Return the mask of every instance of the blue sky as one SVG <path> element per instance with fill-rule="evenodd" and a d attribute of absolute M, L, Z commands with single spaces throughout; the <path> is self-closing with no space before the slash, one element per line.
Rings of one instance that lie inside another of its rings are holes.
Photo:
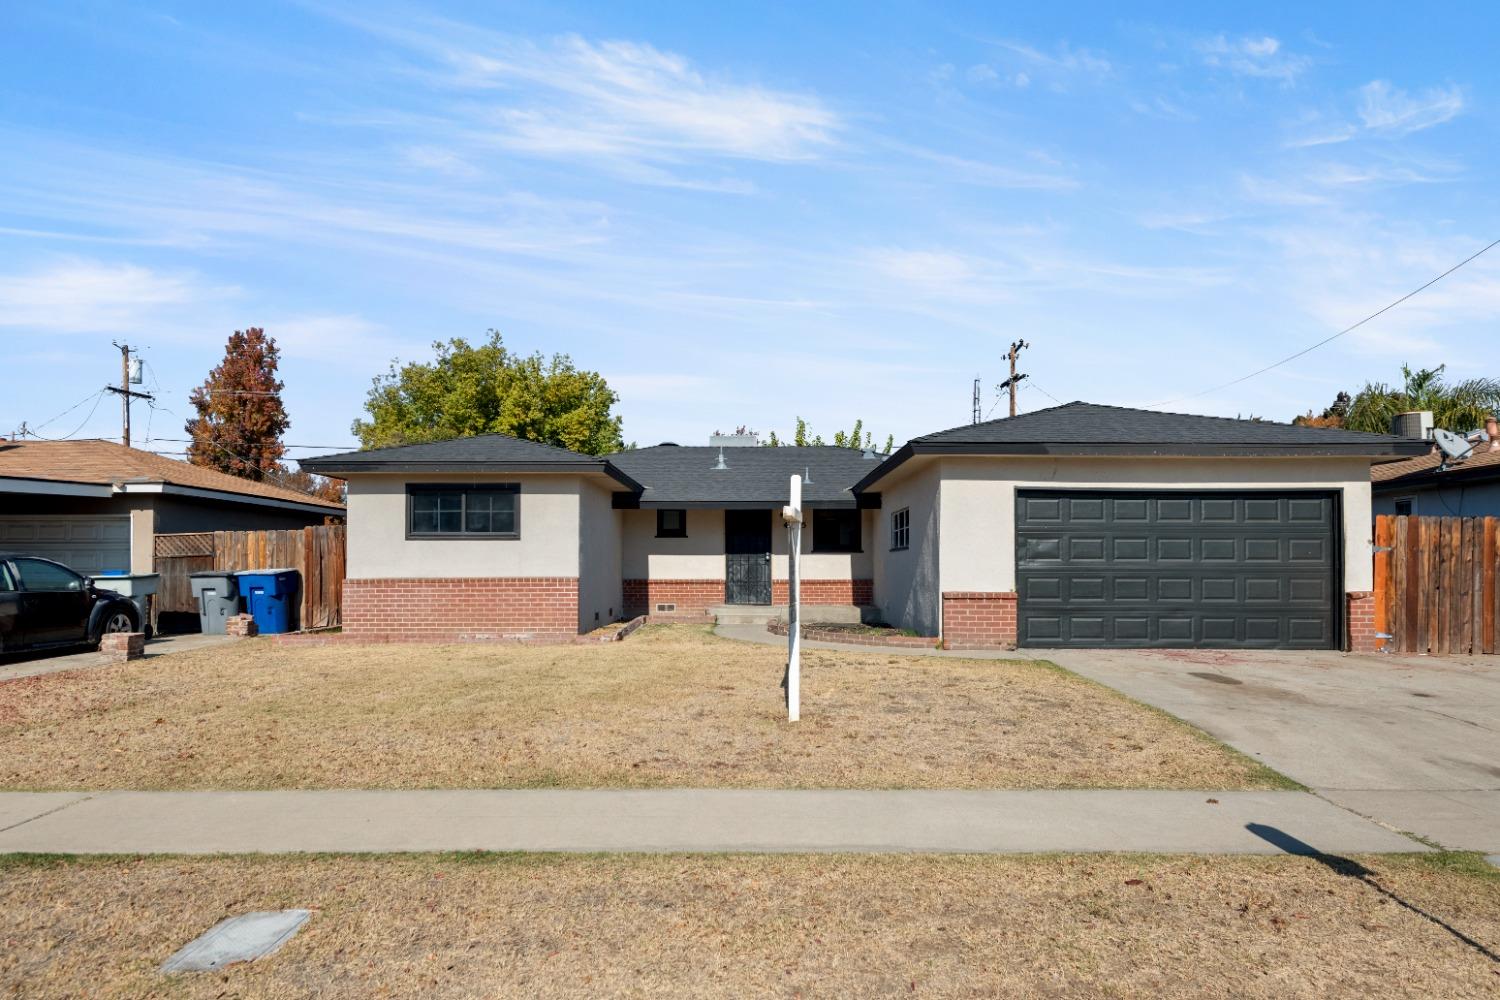
<path fill-rule="evenodd" d="M 950 6 L 474 3 L 419 7 L 361 3 L 57 3 L 0 8 L 0 434 L 26 421 L 45 436 L 118 434 L 114 400 L 57 415 L 118 375 L 114 338 L 141 345 L 163 410 L 137 409 L 137 437 L 180 438 L 188 391 L 215 365 L 231 330 L 259 324 L 282 343 L 292 443 L 343 446 L 370 382 L 392 358 L 426 358 L 431 340 L 500 329 L 514 350 L 568 353 L 618 388 L 627 440 L 695 442 L 738 423 L 786 434 L 798 413 L 828 434 L 856 418 L 898 439 L 968 421 L 971 379 L 982 377 L 989 410 L 1010 340 L 1027 339 L 1025 410 L 1073 399 L 1287 419 L 1369 379 L 1394 379 L 1401 363 L 1446 364 L 1456 377 L 1498 374 L 1486 351 L 1500 314 L 1500 249 L 1380 320 L 1296 362 L 1222 392 L 1203 392 L 1318 340 L 1405 293 L 1499 236 L 1497 10 L 1487 5 L 1098 5 Z"/>

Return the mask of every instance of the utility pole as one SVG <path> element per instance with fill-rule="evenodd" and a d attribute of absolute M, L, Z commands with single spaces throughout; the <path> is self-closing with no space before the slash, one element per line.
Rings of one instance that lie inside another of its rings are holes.
<path fill-rule="evenodd" d="M 142 384 L 142 378 L 139 359 L 135 359 L 133 364 L 129 345 L 116 342 L 111 343 L 122 352 L 122 373 L 120 386 L 105 386 L 106 390 L 118 394 L 122 402 L 122 443 L 129 448 L 131 444 L 130 415 L 130 404 L 132 397 L 151 401 L 155 397 L 148 393 L 134 391 L 130 389 L 131 384 Z"/>
<path fill-rule="evenodd" d="M 977 376 L 973 381 L 972 393 L 971 420 L 971 424 L 978 424 L 982 419 L 981 379 Z"/>
<path fill-rule="evenodd" d="M 1009 415 L 1014 418 L 1017 414 L 1017 386 L 1027 375 L 1017 373 L 1017 359 L 1020 351 L 1029 348 L 1029 344 L 1023 340 L 1018 340 L 1010 345 L 1008 354 L 1010 369 L 1010 377 L 998 386 L 999 391 L 1009 389 Z"/>

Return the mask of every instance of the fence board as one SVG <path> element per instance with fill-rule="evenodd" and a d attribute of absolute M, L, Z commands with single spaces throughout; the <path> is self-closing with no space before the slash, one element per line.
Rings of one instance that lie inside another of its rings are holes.
<path fill-rule="evenodd" d="M 298 620 L 302 629 L 337 626 L 342 622 L 341 606 L 345 561 L 345 530 L 341 524 L 285 530 L 206 532 L 156 536 L 156 571 L 163 575 L 154 615 L 164 612 L 196 613 L 188 581 L 189 573 L 210 570 L 233 572 L 244 570 L 290 568 L 298 571 L 301 582 Z"/>
<path fill-rule="evenodd" d="M 1500 518 L 1419 517 L 1382 515 L 1376 519 L 1374 574 L 1376 593 L 1376 628 L 1391 635 L 1383 648 L 1404 653 L 1435 654 L 1493 654 L 1500 650 L 1500 532 Z"/>
<path fill-rule="evenodd" d="M 1415 652 L 1422 648 L 1420 618 L 1422 588 L 1415 583 L 1420 577 L 1421 561 L 1420 536 L 1420 524 L 1412 518 L 1405 517 L 1398 519 L 1405 532 L 1406 541 L 1405 552 L 1405 569 L 1400 586 L 1404 588 L 1406 618 L 1401 648 L 1403 652 Z"/>
<path fill-rule="evenodd" d="M 1390 520 L 1376 520 L 1374 538 L 1375 546 L 1373 585 L 1374 609 L 1373 624 L 1376 634 L 1392 634 L 1394 596 L 1392 575 L 1394 527 Z M 1394 641 L 1377 638 L 1375 644 L 1377 649 L 1395 645 Z"/>

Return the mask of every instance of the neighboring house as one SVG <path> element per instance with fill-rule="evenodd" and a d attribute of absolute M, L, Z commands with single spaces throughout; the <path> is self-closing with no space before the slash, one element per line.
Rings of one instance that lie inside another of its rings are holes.
<path fill-rule="evenodd" d="M 1399 462 L 1375 466 L 1372 470 L 1373 513 L 1378 514 L 1433 516 L 1500 516 L 1500 450 L 1491 451 L 1488 444 L 1480 444 L 1469 458 L 1459 461 L 1444 458 L 1440 453 L 1433 453 Z"/>
<path fill-rule="evenodd" d="M 805 600 L 874 605 L 890 624 L 962 645 L 1338 648 L 1353 634 L 1361 648 L 1372 646 L 1370 465 L 1418 455 L 1426 445 L 1399 437 L 1074 403 L 916 438 L 884 460 L 854 450 L 831 448 L 723 448 L 688 448 L 666 445 L 596 458 L 496 435 L 302 460 L 307 471 L 348 479 L 349 530 L 344 627 L 352 635 L 446 639 L 570 635 L 627 613 L 707 609 L 719 603 L 769 605 L 785 601 L 785 535 L 777 516 L 793 472 L 806 476 Z"/>
<path fill-rule="evenodd" d="M 294 528 L 323 523 L 327 517 L 342 518 L 345 508 L 281 486 L 254 482 L 103 440 L 0 441 L 0 550 L 47 556 L 90 576 L 106 571 L 152 572 L 156 535 L 181 532 Z"/>

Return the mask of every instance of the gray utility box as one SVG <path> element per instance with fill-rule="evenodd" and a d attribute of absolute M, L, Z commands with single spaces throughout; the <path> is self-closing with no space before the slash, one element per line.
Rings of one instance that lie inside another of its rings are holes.
<path fill-rule="evenodd" d="M 204 634 L 226 634 L 226 618 L 240 613 L 241 603 L 237 581 L 233 573 L 214 571 L 190 574 L 191 592 L 199 613 L 201 630 Z"/>

